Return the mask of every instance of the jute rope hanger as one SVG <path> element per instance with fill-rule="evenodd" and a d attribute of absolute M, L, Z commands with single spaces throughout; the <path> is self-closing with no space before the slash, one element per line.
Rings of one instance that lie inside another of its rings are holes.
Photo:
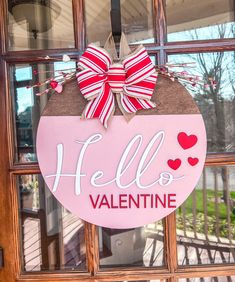
<path fill-rule="evenodd" d="M 104 48 L 110 56 L 114 62 L 121 62 L 125 59 L 130 55 L 133 55 L 139 51 L 143 46 L 142 44 L 138 45 L 137 46 L 133 51 L 130 49 L 126 35 L 122 32 L 120 40 L 119 49 L 119 56 L 118 56 L 116 47 L 112 33 L 109 35 L 105 43 Z"/>
<path fill-rule="evenodd" d="M 105 43 L 104 48 L 109 54 L 113 60 L 114 61 L 119 61 L 123 59 L 131 53 L 131 50 L 128 44 L 127 39 L 124 33 L 122 32 L 120 40 L 119 51 L 119 56 L 118 56 L 116 47 L 112 33 L 109 35 Z"/>

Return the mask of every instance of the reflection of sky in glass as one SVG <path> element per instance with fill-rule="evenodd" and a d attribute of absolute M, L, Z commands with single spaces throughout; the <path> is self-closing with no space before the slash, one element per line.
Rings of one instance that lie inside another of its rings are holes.
<path fill-rule="evenodd" d="M 204 27 L 189 30 L 177 32 L 175 32 L 168 34 L 168 42 L 179 41 L 200 40 L 205 40 L 222 38 L 219 31 L 223 30 L 223 38 L 233 38 L 235 33 L 234 27 L 234 23 L 232 22 L 228 22 L 230 23 L 225 23 L 223 24 Z"/>
<path fill-rule="evenodd" d="M 55 62 L 54 65 L 55 76 L 57 76 L 60 74 L 56 71 L 64 70 L 62 71 L 65 72 L 67 71 L 65 70 L 69 70 L 67 72 L 71 71 L 73 71 L 70 69 L 75 69 L 76 67 L 76 62 L 72 61 L 68 61 L 70 62 Z"/>
<path fill-rule="evenodd" d="M 17 67 L 15 72 L 16 80 L 19 81 L 31 80 L 32 78 L 32 68 L 29 66 L 25 67 Z"/>
<path fill-rule="evenodd" d="M 136 44 L 134 45 L 139 44 L 143 44 L 154 43 L 155 41 L 156 40 L 152 37 L 150 38 L 148 38 L 143 40 L 132 42 L 130 43 L 132 44 Z"/>
<path fill-rule="evenodd" d="M 17 104 L 18 108 L 17 113 L 18 114 L 26 110 L 27 107 L 31 107 L 33 104 L 33 93 L 32 89 L 27 89 L 26 87 L 16 88 L 17 92 Z M 15 74 L 16 78 L 16 81 L 24 81 L 31 80 L 32 78 L 32 67 L 31 67 L 27 65 L 23 67 L 23 66 L 16 67 Z"/>
<path fill-rule="evenodd" d="M 151 54 L 150 58 L 153 64 L 156 65 L 156 56 L 152 55 Z"/>
<path fill-rule="evenodd" d="M 168 42 L 184 41 L 199 40 L 224 39 L 222 38 L 234 38 L 235 36 L 235 26 L 234 22 L 228 22 L 230 23 L 226 23 L 218 25 L 209 26 L 188 30 L 180 31 L 178 32 L 168 33 L 167 38 Z M 137 41 L 132 44 L 146 44 L 155 42 L 153 37 L 143 40 Z"/>
<path fill-rule="evenodd" d="M 24 87 L 22 88 L 17 88 L 17 101 L 18 109 L 17 114 L 18 114 L 26 110 L 26 108 L 31 107 L 33 106 L 34 100 L 33 93 L 32 89 L 28 89 Z"/>

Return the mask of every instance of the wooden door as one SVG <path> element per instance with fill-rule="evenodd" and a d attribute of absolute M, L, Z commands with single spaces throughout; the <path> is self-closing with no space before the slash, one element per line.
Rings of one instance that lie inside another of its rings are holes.
<path fill-rule="evenodd" d="M 186 86 L 198 104 L 205 119 L 208 137 L 208 154 L 204 171 L 195 191 L 179 209 L 161 221 L 137 229 L 117 230 L 102 228 L 82 221 L 63 208 L 49 192 L 40 174 L 35 147 L 35 135 L 40 115 L 49 97 L 36 97 L 37 88 L 31 89 L 26 86 L 45 80 L 60 69 L 76 68 L 75 62 L 71 61 L 68 65 L 58 63 L 57 59 L 66 54 L 76 61 L 88 42 L 99 41 L 103 44 L 111 29 L 109 10 L 119 4 L 117 0 L 66 0 L 36 1 L 0 0 L 1 5 L 0 14 L 0 151 L 0 246 L 3 250 L 3 264 L 0 269 L 0 282 L 26 281 L 120 281 L 235 281 L 235 125 L 234 52 L 235 48 L 234 29 L 234 1 L 152 0 L 120 0 L 122 28 L 132 46 L 141 43 L 145 45 L 154 62 L 162 66 L 168 61 L 179 63 L 188 62 L 196 62 L 196 67 L 190 70 L 202 77 L 209 84 L 206 89 L 187 84 Z M 211 80 L 216 80 L 217 84 L 211 86 Z"/>

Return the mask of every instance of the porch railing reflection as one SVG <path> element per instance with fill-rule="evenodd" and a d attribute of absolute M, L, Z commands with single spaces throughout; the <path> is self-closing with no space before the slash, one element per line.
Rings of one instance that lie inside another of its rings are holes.
<path fill-rule="evenodd" d="M 45 186 L 43 179 L 40 175 L 23 175 L 18 178 L 20 199 L 21 238 L 22 249 L 23 271 L 59 270 L 65 269 L 72 270 L 84 270 L 86 259 L 85 255 L 84 230 L 84 222 L 64 209 Z"/>
<path fill-rule="evenodd" d="M 58 269 L 79 269 L 79 266 L 84 263 L 85 259 L 84 255 L 81 254 L 81 250 L 83 242 L 82 238 L 84 230 L 83 222 L 75 216 L 63 209 L 61 213 L 60 225 L 58 229 L 60 231 L 49 234 L 45 218 L 44 210 L 34 211 L 22 210 L 21 215 L 23 230 L 22 229 L 23 250 L 24 254 L 23 258 L 24 270 L 29 271 L 55 270 Z"/>
<path fill-rule="evenodd" d="M 178 209 L 177 216 L 177 231 L 178 253 L 178 260 L 180 265 L 191 264 L 233 263 L 235 260 L 235 189 L 235 171 L 233 167 L 219 167 L 214 168 L 208 168 L 204 169 L 201 179 L 197 187 L 182 206 Z"/>
<path fill-rule="evenodd" d="M 235 167 L 229 166 L 224 167 L 209 167 L 205 168 L 197 187 L 181 207 L 177 210 L 176 215 L 177 242 L 178 252 L 178 265 L 185 265 L 209 264 L 220 263 L 235 263 Z M 164 264 L 163 259 L 163 242 L 164 240 L 163 227 L 160 221 L 146 226 L 142 228 L 123 231 L 115 231 L 104 228 L 100 231 L 100 236 L 103 240 L 100 244 L 101 264 L 104 266 L 123 265 L 131 262 L 135 265 L 154 266 L 160 266 Z M 115 246 L 118 242 L 119 246 Z M 138 246 L 137 250 L 134 246 Z"/>

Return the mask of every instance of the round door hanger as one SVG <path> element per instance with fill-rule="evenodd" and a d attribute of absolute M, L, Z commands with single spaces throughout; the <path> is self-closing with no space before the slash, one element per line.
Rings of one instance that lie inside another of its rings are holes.
<path fill-rule="evenodd" d="M 96 119 L 85 120 L 80 118 L 86 102 L 79 91 L 75 81 L 66 85 L 63 94 L 52 95 L 40 120 L 37 136 L 37 153 L 41 171 L 47 185 L 51 191 L 64 207 L 84 220 L 97 225 L 112 228 L 129 228 L 138 227 L 158 220 L 170 214 L 186 200 L 198 182 L 204 165 L 206 153 L 206 133 L 203 119 L 192 98 L 181 84 L 160 76 L 153 94 L 153 101 L 157 103 L 155 109 L 139 111 L 128 123 L 123 117 L 117 107 L 107 129 Z"/>
<path fill-rule="evenodd" d="M 111 35 L 108 39 L 104 49 L 90 44 L 79 60 L 78 67 L 80 71 L 76 73 L 76 80 L 66 83 L 62 94 L 62 85 L 52 80 L 50 84 L 58 93 L 53 94 L 48 103 L 39 122 L 37 137 L 37 153 L 41 171 L 47 185 L 51 191 L 64 207 L 84 220 L 100 226 L 112 228 L 129 228 L 138 227 L 158 220 L 168 215 L 183 203 L 197 184 L 204 165 L 206 153 L 206 134 L 203 119 L 191 96 L 181 84 L 168 76 L 160 75 L 158 81 L 156 70 L 145 48 L 140 44 L 133 53 L 127 44 L 126 37 L 122 34 L 120 44 L 120 58 L 118 62 L 114 41 Z"/>

